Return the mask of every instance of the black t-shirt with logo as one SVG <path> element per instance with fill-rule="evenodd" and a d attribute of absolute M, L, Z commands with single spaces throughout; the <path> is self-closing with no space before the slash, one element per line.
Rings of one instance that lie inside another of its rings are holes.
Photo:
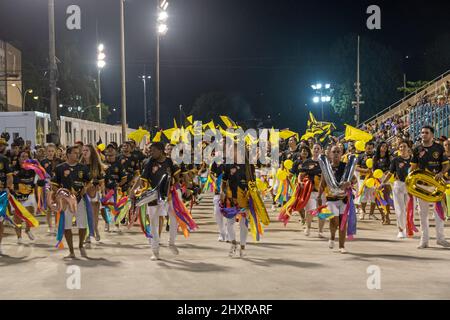
<path fill-rule="evenodd" d="M 132 154 L 129 156 L 122 155 L 118 158 L 122 166 L 127 174 L 127 182 L 126 184 L 122 186 L 122 190 L 125 191 L 130 187 L 130 183 L 131 183 L 135 175 L 139 174 L 140 171 L 139 162 L 138 158 L 134 155 Z"/>
<path fill-rule="evenodd" d="M 223 181 L 228 183 L 228 185 L 231 191 L 233 198 L 237 198 L 238 192 L 238 188 L 241 188 L 245 192 L 248 188 L 248 183 L 246 175 L 245 166 L 244 164 L 239 165 L 235 164 L 225 164 L 224 169 Z"/>
<path fill-rule="evenodd" d="M 321 176 L 321 170 L 319 162 L 312 159 L 306 159 L 301 165 L 299 172 L 303 172 L 306 173 L 310 180 L 313 182 L 314 186 L 313 191 L 317 192 L 320 184 Z"/>
<path fill-rule="evenodd" d="M 368 168 L 366 164 L 366 162 L 368 159 L 372 159 L 374 156 L 374 154 L 368 154 L 364 152 L 359 155 L 357 159 L 357 164 L 360 168 L 365 169 L 367 169 Z M 361 174 L 360 176 L 360 180 L 364 180 L 366 177 L 365 175 Z"/>
<path fill-rule="evenodd" d="M 390 159 L 388 155 L 384 156 L 386 157 L 379 158 L 375 157 L 373 159 L 374 164 L 373 165 L 373 170 L 381 169 L 384 173 L 385 172 L 389 171 L 390 167 Z"/>
<path fill-rule="evenodd" d="M 36 177 L 35 171 L 31 170 L 26 170 L 17 165 L 14 172 L 14 176 L 13 181 L 14 185 L 14 189 L 16 196 L 16 200 L 23 201 L 28 199 L 28 196 L 34 192 L 35 184 L 35 175 Z"/>
<path fill-rule="evenodd" d="M 398 180 L 402 182 L 405 182 L 406 178 L 407 178 L 409 169 L 411 165 L 410 166 L 411 157 L 405 159 L 400 156 L 396 156 L 392 161 L 390 167 L 390 172 L 395 175 L 396 180 Z"/>
<path fill-rule="evenodd" d="M 6 156 L 0 155 L 0 190 L 1 190 L 7 187 L 7 177 L 8 175 L 12 175 L 13 173 L 11 169 L 9 160 Z"/>
<path fill-rule="evenodd" d="M 433 145 L 429 147 L 424 147 L 426 146 L 421 145 L 417 147 L 413 150 L 413 157 L 410 164 L 417 164 L 419 168 L 423 170 L 426 169 L 436 174 L 442 170 L 443 166 L 449 162 L 448 158 L 445 156 L 444 151 L 445 151 L 442 145 L 433 142 Z"/>
<path fill-rule="evenodd" d="M 105 188 L 108 190 L 117 188 L 120 183 L 124 177 L 126 180 L 127 174 L 120 162 L 120 161 L 116 160 L 115 162 L 111 163 L 106 162 L 107 168 L 105 171 L 104 179 L 105 181 Z"/>
<path fill-rule="evenodd" d="M 52 180 L 52 184 L 60 188 L 65 188 L 71 191 L 76 196 L 78 201 L 82 200 L 81 199 L 81 192 L 85 185 L 91 181 L 91 175 L 88 166 L 78 163 L 75 165 L 69 165 L 66 161 L 56 167 L 55 174 Z"/>
<path fill-rule="evenodd" d="M 172 176 L 176 169 L 173 162 L 170 158 L 166 158 L 164 161 L 160 162 L 154 159 L 149 159 L 140 178 L 146 180 L 150 184 L 150 188 L 155 188 L 161 182 L 162 178 L 165 174 Z M 165 189 L 160 189 L 161 195 L 166 195 L 169 191 Z"/>
<path fill-rule="evenodd" d="M 53 177 L 54 176 L 56 167 L 63 162 L 61 159 L 55 158 L 52 161 L 46 158 L 40 162 L 42 166 L 51 177 Z"/>

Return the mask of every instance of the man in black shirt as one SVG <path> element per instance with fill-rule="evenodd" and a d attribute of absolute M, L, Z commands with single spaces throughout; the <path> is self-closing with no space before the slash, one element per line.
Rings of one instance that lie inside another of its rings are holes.
<path fill-rule="evenodd" d="M 436 179 L 442 179 L 449 168 L 449 161 L 444 153 L 444 148 L 440 145 L 434 142 L 434 128 L 428 126 L 424 126 L 421 131 L 421 135 L 422 141 L 420 145 L 413 150 L 413 157 L 411 163 L 411 169 L 412 171 L 417 169 L 428 170 L 435 174 Z M 422 236 L 418 248 L 421 249 L 429 247 L 429 223 L 428 218 L 430 203 L 421 199 L 417 199 L 419 204 L 419 209 L 420 215 Z M 450 247 L 450 243 L 445 240 L 444 229 L 444 222 L 439 216 L 435 209 L 435 219 L 437 244 L 444 247 Z"/>
<path fill-rule="evenodd" d="M 69 208 L 65 211 L 64 220 L 65 223 L 64 228 L 64 235 L 69 247 L 70 253 L 66 258 L 75 258 L 73 245 L 72 226 L 72 219 L 75 214 L 78 230 L 79 228 L 79 248 L 81 256 L 87 257 L 86 251 L 83 245 L 87 232 L 87 211 L 86 206 L 88 205 L 83 198 L 91 181 L 91 175 L 88 167 L 79 163 L 78 161 L 80 157 L 79 148 L 77 147 L 69 147 L 67 150 L 67 161 L 61 164 L 56 167 L 55 174 L 52 179 L 53 191 L 63 188 L 68 189 L 72 194 L 76 196 L 78 205 L 77 206 L 77 212 L 71 212 Z"/>
<path fill-rule="evenodd" d="M 10 189 L 11 191 L 13 188 L 13 173 L 10 167 L 9 160 L 7 157 L 0 154 L 0 193 L 8 193 Z M 3 255 L 2 247 L 1 245 L 4 227 L 3 226 L 4 217 L 0 215 L 0 256 Z"/>
<path fill-rule="evenodd" d="M 125 141 L 122 147 L 122 153 L 119 158 L 121 164 L 127 173 L 127 183 L 122 186 L 122 191 L 127 192 L 130 186 L 132 186 L 136 179 L 140 173 L 139 160 L 136 156 L 132 154 L 131 142 Z"/>
<path fill-rule="evenodd" d="M 176 255 L 178 255 L 178 250 L 175 244 L 176 234 L 177 236 L 178 225 L 174 211 L 169 196 L 170 184 L 161 185 L 159 191 L 163 199 L 168 201 L 170 203 L 161 202 L 149 203 L 147 206 L 147 213 L 149 217 L 151 227 L 152 235 L 150 242 L 153 254 L 150 260 L 159 260 L 159 245 L 160 240 L 159 233 L 160 216 L 167 216 L 167 212 L 169 214 L 170 222 L 170 228 L 169 249 Z M 164 150 L 164 144 L 160 142 L 152 144 L 150 151 L 151 152 L 151 156 L 144 169 L 140 178 L 131 189 L 130 196 L 134 198 L 134 191 L 142 184 L 151 189 L 157 187 L 162 180 L 163 176 L 167 174 L 171 177 L 176 170 L 171 159 L 166 157 Z"/>

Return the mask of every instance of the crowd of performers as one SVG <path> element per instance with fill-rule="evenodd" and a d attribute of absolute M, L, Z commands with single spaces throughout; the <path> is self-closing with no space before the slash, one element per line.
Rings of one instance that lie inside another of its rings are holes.
<path fill-rule="evenodd" d="M 421 183 L 408 181 L 412 172 L 419 170 L 432 176 L 435 181 L 449 180 L 450 142 L 436 143 L 433 128 L 425 126 L 421 131 L 421 143 L 414 146 L 410 141 L 396 141 L 394 146 L 382 141 L 376 145 L 372 142 L 333 141 L 324 145 L 313 140 L 298 142 L 294 136 L 288 139 L 280 154 L 280 166 L 276 168 L 258 163 L 253 165 L 246 159 L 243 164 L 238 164 L 236 148 L 234 164 L 178 164 L 171 160 L 173 145 L 157 142 L 147 145 L 143 153 L 132 140 L 118 146 L 114 142 L 103 148 L 79 143 L 63 150 L 50 143 L 38 154 L 31 154 L 30 150 L 19 143 L 14 142 L 9 149 L 5 139 L 0 139 L 0 256 L 4 254 L 1 245 L 5 223 L 15 229 L 18 245 L 23 244 L 22 235 L 23 229 L 30 241 L 35 241 L 34 228 L 39 227 L 38 216 L 46 216 L 47 232 L 56 236 L 55 247 L 64 248 L 64 238 L 70 253 L 66 258 L 76 258 L 72 230 L 76 226 L 78 230 L 78 248 L 81 256 L 86 257 L 91 241 L 101 241 L 100 221 L 104 221 L 104 235 L 138 226 L 151 245 L 151 260 L 160 260 L 160 238 L 164 228 L 169 234 L 168 248 L 175 256 L 179 253 L 176 243 L 177 233 L 187 236 L 198 228 L 191 210 L 200 202 L 202 193 L 213 193 L 214 215 L 218 230 L 218 241 L 230 243 L 229 257 L 245 257 L 248 233 L 258 242 L 271 221 L 266 204 L 272 202 L 273 222 L 277 220 L 287 225 L 293 216 L 299 216 L 306 236 L 311 236 L 313 218 L 318 219 L 318 238 L 329 238 L 328 247 L 334 250 L 337 233 L 339 252 L 346 253 L 345 241 L 355 239 L 358 220 L 372 219 L 381 220 L 382 225 L 390 225 L 391 207 L 395 212 L 399 239 L 413 237 L 415 232 L 419 232 L 414 223 L 415 211 L 419 213 L 421 238 L 418 248 L 427 248 L 429 244 L 429 210 L 434 209 L 437 245 L 450 247 L 444 236 L 444 223 L 448 215 L 445 195 L 438 200 L 410 194 L 411 184 Z M 325 227 L 329 228 L 329 237 L 325 232 Z M 235 233 L 239 225 L 239 238 Z"/>

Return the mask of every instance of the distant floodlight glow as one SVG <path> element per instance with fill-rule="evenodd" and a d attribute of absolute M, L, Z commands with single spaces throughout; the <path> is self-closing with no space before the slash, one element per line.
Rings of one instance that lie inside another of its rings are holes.
<path fill-rule="evenodd" d="M 98 60 L 104 60 L 106 57 L 106 55 L 102 52 L 101 51 L 98 55 Z"/>
<path fill-rule="evenodd" d="M 320 98 L 318 97 L 314 97 L 313 100 L 314 103 L 319 103 L 320 102 Z"/>
<path fill-rule="evenodd" d="M 158 16 L 158 19 L 156 20 L 163 22 L 167 20 L 168 18 L 168 13 L 165 11 L 161 11 Z"/>
<path fill-rule="evenodd" d="M 169 5 L 168 1 L 164 1 L 161 7 L 164 11 L 166 11 Z"/>
<path fill-rule="evenodd" d="M 321 96 L 321 102 L 326 102 L 327 101 L 327 97 L 323 96 L 322 98 Z"/>
<path fill-rule="evenodd" d="M 158 26 L 158 33 L 161 34 L 165 34 L 168 30 L 168 28 L 166 24 L 162 24 Z"/>
<path fill-rule="evenodd" d="M 99 60 L 97 63 L 98 68 L 102 69 L 103 68 L 106 66 L 106 62 L 102 60 Z"/>
<path fill-rule="evenodd" d="M 99 44 L 98 49 L 99 52 L 103 52 L 104 48 L 104 45 L 103 44 Z"/>
<path fill-rule="evenodd" d="M 316 86 L 316 89 L 320 90 L 321 88 L 322 90 L 322 84 L 318 83 Z"/>
<path fill-rule="evenodd" d="M 331 85 L 330 84 L 326 84 L 325 87 L 325 89 L 330 89 Z"/>
<path fill-rule="evenodd" d="M 312 89 L 315 90 L 317 89 L 316 85 L 311 85 Z"/>

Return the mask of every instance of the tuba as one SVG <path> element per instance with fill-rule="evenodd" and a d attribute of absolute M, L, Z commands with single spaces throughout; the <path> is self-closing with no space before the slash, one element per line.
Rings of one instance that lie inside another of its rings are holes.
<path fill-rule="evenodd" d="M 436 179 L 434 174 L 427 170 L 413 170 L 408 176 L 405 182 L 407 189 L 408 193 L 420 199 L 424 200 L 428 202 L 439 202 L 444 199 L 447 186 L 445 181 L 442 179 Z"/>

